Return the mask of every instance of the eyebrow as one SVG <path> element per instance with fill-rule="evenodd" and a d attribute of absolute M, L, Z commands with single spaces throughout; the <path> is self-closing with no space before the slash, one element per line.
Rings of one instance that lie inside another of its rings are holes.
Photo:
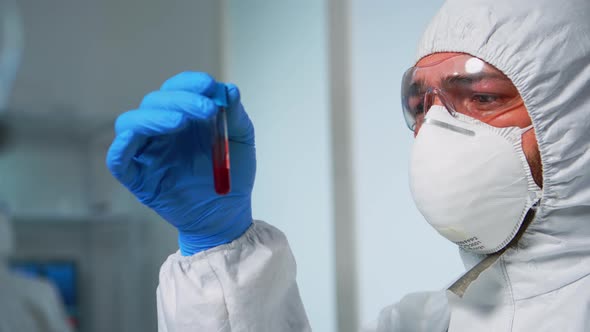
<path fill-rule="evenodd" d="M 512 83 L 507 77 L 500 73 L 496 73 L 482 72 L 483 73 L 467 74 L 449 75 L 445 77 L 441 80 L 441 87 L 455 87 L 459 85 L 472 85 L 483 80 L 499 80 L 507 82 Z M 409 96 L 419 96 L 425 92 L 426 88 L 425 80 L 421 79 L 422 80 L 413 81 L 409 87 Z"/>
<path fill-rule="evenodd" d="M 426 85 L 424 80 L 421 80 L 417 81 L 413 81 L 409 87 L 409 96 L 413 97 L 418 96 L 424 93 L 426 89 Z"/>
<path fill-rule="evenodd" d="M 503 75 L 498 73 L 491 73 L 481 72 L 483 73 L 468 74 L 450 75 L 446 77 L 441 80 L 441 87 L 446 88 L 444 87 L 465 86 L 465 85 L 469 86 L 484 80 L 499 80 L 511 83 L 509 79 Z"/>

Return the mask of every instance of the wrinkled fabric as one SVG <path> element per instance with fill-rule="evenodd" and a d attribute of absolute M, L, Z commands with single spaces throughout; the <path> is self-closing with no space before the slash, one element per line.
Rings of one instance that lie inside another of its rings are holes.
<path fill-rule="evenodd" d="M 447 295 L 447 291 L 440 291 L 434 292 L 424 292 L 412 293 L 405 296 L 396 304 L 388 306 L 381 310 L 378 321 L 362 329 L 362 332 L 387 331 L 422 332 L 446 332 L 449 325 L 450 315 L 449 301 L 448 297 L 454 296 L 452 293 Z"/>
<path fill-rule="evenodd" d="M 450 315 L 449 331 L 541 332 L 546 331 L 590 331 L 590 105 L 590 2 L 586 0 L 555 1 L 551 0 L 451 0 L 444 5 L 427 29 L 420 44 L 417 59 L 436 52 L 465 52 L 489 62 L 507 75 L 518 89 L 531 116 L 539 144 L 544 172 L 544 188 L 537 214 L 516 248 L 510 249 L 469 287 L 462 300 L 451 295 L 446 306 L 438 293 L 424 293 L 415 299 L 433 306 L 407 305 L 411 299 L 383 309 L 376 325 L 365 331 L 378 332 L 399 331 L 405 317 L 434 318 L 400 331 L 415 331 Z M 309 331 L 310 327 L 298 294 L 295 278 L 295 263 L 285 238 L 278 229 L 257 221 L 243 236 L 231 243 L 188 257 L 175 253 L 162 265 L 158 295 L 159 330 L 169 332 L 208 331 Z M 476 264 L 483 256 L 461 252 L 467 269 Z"/>
<path fill-rule="evenodd" d="M 419 46 L 417 59 L 436 52 L 464 52 L 483 59 L 505 73 L 513 82 L 519 91 L 531 116 L 539 145 L 543 167 L 544 183 L 542 198 L 534 222 L 526 231 L 517 248 L 508 250 L 503 257 L 468 288 L 463 301 L 451 301 L 452 313 L 450 331 L 492 330 L 497 331 L 590 331 L 590 170 L 590 42 L 590 2 L 586 0 L 553 1 L 547 0 L 510 1 L 506 0 L 452 0 L 447 2 L 429 25 Z M 468 269 L 479 260 L 477 256 L 464 252 L 462 256 Z"/>
<path fill-rule="evenodd" d="M 245 234 L 233 242 L 190 256 L 182 256 L 179 251 L 168 257 L 161 267 L 157 292 L 158 332 L 190 332 L 195 331 L 240 332 L 250 331 L 263 332 L 307 332 L 312 330 L 303 307 L 296 282 L 296 265 L 287 240 L 280 230 L 262 221 L 255 221 Z M 397 303 L 381 310 L 378 321 L 364 328 L 362 332 L 385 332 L 392 331 L 415 332 L 445 332 L 450 319 L 449 299 L 454 298 L 451 293 L 447 299 L 447 291 L 411 293 Z"/>
<path fill-rule="evenodd" d="M 48 282 L 42 280 L 23 277 L 15 274 L 7 270 L 4 266 L 0 266 L 0 332 L 70 332 L 72 330 L 68 323 L 66 314 L 57 292 Z"/>
<path fill-rule="evenodd" d="M 158 324 L 160 332 L 216 331 L 223 332 L 254 331 L 261 332 L 282 331 L 286 332 L 311 331 L 300 297 L 296 281 L 296 268 L 295 261 L 285 237 L 277 228 L 257 220 L 240 238 L 228 244 L 216 247 L 192 256 L 183 256 L 178 252 L 170 256 L 164 263 L 160 271 L 160 283 L 157 291 L 158 307 Z"/>

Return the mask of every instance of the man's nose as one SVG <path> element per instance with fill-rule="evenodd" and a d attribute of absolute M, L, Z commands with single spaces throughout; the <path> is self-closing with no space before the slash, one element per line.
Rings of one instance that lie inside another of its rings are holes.
<path fill-rule="evenodd" d="M 444 106 L 443 102 L 441 100 L 438 95 L 434 95 L 433 101 L 429 108 L 435 105 L 442 106 Z M 428 111 L 427 109 L 426 111 Z"/>

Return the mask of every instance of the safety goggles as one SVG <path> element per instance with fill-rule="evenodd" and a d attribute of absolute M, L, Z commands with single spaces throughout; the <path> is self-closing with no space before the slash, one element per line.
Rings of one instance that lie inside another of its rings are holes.
<path fill-rule="evenodd" d="M 401 89 L 403 113 L 407 125 L 413 131 L 420 127 L 427 111 L 435 104 L 443 104 L 453 117 L 456 113 L 461 113 L 477 119 L 484 122 L 488 122 L 505 113 L 515 109 L 523 105 L 523 101 L 518 91 L 509 78 L 496 68 L 480 59 L 466 54 L 456 56 L 422 66 L 415 66 L 407 70 L 403 76 Z"/>

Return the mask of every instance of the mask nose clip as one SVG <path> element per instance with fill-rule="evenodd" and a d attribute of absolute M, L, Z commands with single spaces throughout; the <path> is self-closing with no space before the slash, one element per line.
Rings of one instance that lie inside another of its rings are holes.
<path fill-rule="evenodd" d="M 422 122 L 422 124 L 427 124 L 451 131 L 461 135 L 468 136 L 472 137 L 476 135 L 475 131 L 465 128 L 461 125 L 459 125 L 448 116 L 453 117 L 450 111 L 445 107 L 441 105 L 433 105 L 432 109 L 436 109 L 432 112 L 439 112 L 441 113 L 430 117 L 426 117 Z"/>
<path fill-rule="evenodd" d="M 425 123 L 425 119 L 426 115 L 433 106 L 442 106 L 451 116 L 455 116 L 456 112 L 453 104 L 446 94 L 441 90 L 437 88 L 433 87 L 429 87 L 424 94 L 423 107 L 424 112 L 421 117 L 416 118 L 416 125 L 414 131 L 414 137 L 418 134 L 420 127 Z"/>

